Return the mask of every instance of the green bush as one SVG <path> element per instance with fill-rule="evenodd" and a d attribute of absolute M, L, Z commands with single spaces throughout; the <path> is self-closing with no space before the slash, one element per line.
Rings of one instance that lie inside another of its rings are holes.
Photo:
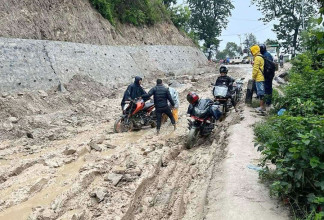
<path fill-rule="evenodd" d="M 310 53 L 306 53 L 296 57 L 292 63 L 294 67 L 290 70 L 289 77 L 289 85 L 286 86 L 283 91 L 284 93 L 284 97 L 278 98 L 274 101 L 276 109 L 284 108 L 288 110 L 291 115 L 299 116 L 297 115 L 305 116 L 314 114 L 319 115 L 324 115 L 324 68 L 314 70 L 312 67 L 312 62 Z"/>
<path fill-rule="evenodd" d="M 261 174 L 264 177 L 271 176 L 272 181 L 271 188 L 272 195 L 280 196 L 284 198 L 289 198 L 292 203 L 300 205 L 303 204 L 311 210 L 319 208 L 320 205 L 324 206 L 324 116 L 318 116 L 302 117 L 300 116 L 296 117 L 288 115 L 278 117 L 273 117 L 262 123 L 256 125 L 255 129 L 256 141 L 259 145 L 258 150 L 261 151 L 263 156 L 261 165 L 265 168 Z M 268 160 L 276 165 L 276 169 L 272 172 L 267 166 Z"/>
<path fill-rule="evenodd" d="M 152 25 L 163 20 L 167 20 L 168 18 L 166 9 L 161 0 L 89 0 L 93 7 L 98 10 L 98 11 L 102 16 L 110 21 L 114 25 L 116 25 L 116 21 L 119 21 L 123 23 L 128 23 L 132 24 L 136 26 L 147 25 Z"/>
<path fill-rule="evenodd" d="M 305 219 L 313 219 L 318 220 L 324 218 L 324 72 L 323 63 L 324 59 L 321 49 L 323 46 L 324 39 L 318 39 L 322 36 L 317 30 L 315 36 L 313 29 L 306 34 L 303 41 L 305 46 L 306 52 L 298 56 L 291 61 L 293 66 L 289 73 L 289 84 L 280 89 L 283 93 L 282 97 L 275 91 L 273 95 L 273 101 L 275 108 L 275 114 L 280 108 L 285 108 L 286 110 L 283 116 L 279 116 L 273 115 L 264 122 L 257 124 L 255 128 L 255 141 L 258 149 L 263 155 L 261 163 L 264 169 L 260 173 L 261 178 L 270 181 L 271 194 L 283 198 L 284 201 L 288 201 L 295 213 L 295 216 Z M 269 168 L 269 161 L 276 166 L 274 170 Z"/>

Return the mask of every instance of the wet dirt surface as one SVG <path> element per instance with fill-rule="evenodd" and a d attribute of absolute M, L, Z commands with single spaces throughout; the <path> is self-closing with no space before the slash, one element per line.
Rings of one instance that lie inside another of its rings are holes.
<path fill-rule="evenodd" d="M 212 200 L 211 195 L 219 194 L 217 190 L 226 189 L 225 182 L 219 181 L 227 170 L 223 167 L 229 152 L 228 146 L 231 142 L 232 126 L 239 126 L 241 115 L 231 111 L 224 121 L 220 122 L 210 137 L 200 140 L 197 146 L 189 150 L 183 147 L 188 130 L 186 112 L 188 106 L 185 96 L 190 91 L 195 91 L 203 98 L 212 98 L 210 82 L 215 82 L 217 76 L 215 67 L 208 66 L 199 68 L 194 76 L 185 75 L 171 78 L 177 81 L 180 98 L 179 122 L 175 132 L 169 121 L 162 126 L 160 135 L 156 136 L 156 129 L 148 128 L 135 132 L 117 134 L 113 133 L 113 125 L 120 113 L 120 100 L 125 88 L 117 88 L 113 91 L 107 91 L 104 87 L 93 82 L 89 79 L 76 76 L 67 87 L 68 91 L 63 94 L 53 91 L 37 94 L 28 94 L 0 98 L 0 121 L 2 125 L 0 132 L 0 220 L 29 219 L 159 219 L 215 219 L 214 216 L 222 216 L 218 210 L 227 211 L 226 200 L 216 196 Z M 249 65 L 231 66 L 229 75 L 236 77 L 246 77 L 251 69 Z M 155 80 L 151 78 L 144 81 L 147 91 Z M 224 217 L 218 219 L 241 219 L 235 214 L 228 218 Z M 241 102 L 240 107 L 244 114 L 249 114 Z M 165 81 L 172 80 L 166 76 Z"/>

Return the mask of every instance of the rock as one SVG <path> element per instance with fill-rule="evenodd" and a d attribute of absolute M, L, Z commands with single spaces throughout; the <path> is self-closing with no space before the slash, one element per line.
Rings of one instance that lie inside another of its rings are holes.
<path fill-rule="evenodd" d="M 55 140 L 55 135 L 53 134 L 51 134 L 46 137 L 51 141 Z"/>
<path fill-rule="evenodd" d="M 101 187 L 97 189 L 94 192 L 90 193 L 90 196 L 96 198 L 97 202 L 99 203 L 103 201 L 108 195 L 108 190 L 105 188 Z"/>
<path fill-rule="evenodd" d="M 21 92 L 19 92 L 18 94 L 17 92 L 17 96 L 23 96 L 25 94 Z"/>
<path fill-rule="evenodd" d="M 175 75 L 175 73 L 173 72 L 169 72 L 165 73 L 165 76 L 170 77 L 174 77 Z"/>
<path fill-rule="evenodd" d="M 61 92 L 66 92 L 67 91 L 63 84 L 61 83 L 59 83 L 58 87 L 58 91 Z"/>
<path fill-rule="evenodd" d="M 4 92 L 0 95 L 4 98 L 7 98 L 10 94 L 6 92 Z"/>
<path fill-rule="evenodd" d="M 71 155 L 75 153 L 76 153 L 76 149 L 75 149 L 71 147 L 66 147 L 66 148 L 63 152 L 64 155 Z"/>
<path fill-rule="evenodd" d="M 102 144 L 104 142 L 105 138 L 105 136 L 102 136 L 97 139 L 95 141 L 96 144 Z"/>
<path fill-rule="evenodd" d="M 9 122 L 6 122 L 2 124 L 2 128 L 7 131 L 10 131 L 14 129 L 14 128 L 13 124 Z"/>
<path fill-rule="evenodd" d="M 278 84 L 286 84 L 286 81 L 283 79 L 276 76 L 274 79 Z"/>
<path fill-rule="evenodd" d="M 107 181 L 111 182 L 115 187 L 120 181 L 123 177 L 123 175 L 121 174 L 110 173 L 108 174 L 105 176 L 104 175 L 104 180 Z"/>
<path fill-rule="evenodd" d="M 105 148 L 111 149 L 115 149 L 117 147 L 114 145 L 108 144 L 104 145 L 107 147 Z"/>
<path fill-rule="evenodd" d="M 131 168 L 135 168 L 136 166 L 135 162 L 131 161 L 127 161 L 126 166 L 126 168 L 130 169 Z"/>
<path fill-rule="evenodd" d="M 198 82 L 198 79 L 197 79 L 193 77 L 191 80 L 191 82 Z"/>
<path fill-rule="evenodd" d="M 27 132 L 26 135 L 27 137 L 33 139 L 34 137 L 32 133 L 31 132 Z"/>
<path fill-rule="evenodd" d="M 43 90 L 39 90 L 38 92 L 41 98 L 43 98 L 48 97 L 48 94 Z"/>
<path fill-rule="evenodd" d="M 86 145 L 77 150 L 78 157 L 79 156 L 81 156 L 85 154 L 90 152 L 91 150 L 90 146 Z"/>
<path fill-rule="evenodd" d="M 112 171 L 113 173 L 118 174 L 125 174 L 127 169 L 125 167 L 115 166 Z"/>
<path fill-rule="evenodd" d="M 91 149 L 101 152 L 102 150 L 102 148 L 95 143 L 94 142 L 90 142 L 89 146 L 90 146 Z"/>
<path fill-rule="evenodd" d="M 288 72 L 284 72 L 280 74 L 279 73 L 278 77 L 283 78 L 285 78 L 288 74 Z"/>
<path fill-rule="evenodd" d="M 134 169 L 126 170 L 125 174 L 126 173 L 132 175 L 140 176 L 142 174 L 142 170 L 138 168 L 136 168 Z"/>
<path fill-rule="evenodd" d="M 133 176 L 130 174 L 125 174 L 123 178 L 124 180 L 128 182 L 132 182 L 135 181 L 138 177 L 137 176 Z"/>

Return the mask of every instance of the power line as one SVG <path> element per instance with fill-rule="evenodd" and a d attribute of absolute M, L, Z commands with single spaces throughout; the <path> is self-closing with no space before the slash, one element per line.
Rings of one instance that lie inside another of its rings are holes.
<path fill-rule="evenodd" d="M 259 26 L 256 28 L 254 28 L 249 31 L 243 33 L 229 34 L 225 35 L 221 35 L 220 37 L 233 36 L 248 34 L 252 32 L 253 33 L 255 33 L 266 29 L 269 28 L 270 25 L 272 25 L 270 22 L 269 24 L 264 27 L 263 28 L 264 24 L 261 28 L 261 26 Z M 259 29 L 260 28 L 262 29 Z"/>

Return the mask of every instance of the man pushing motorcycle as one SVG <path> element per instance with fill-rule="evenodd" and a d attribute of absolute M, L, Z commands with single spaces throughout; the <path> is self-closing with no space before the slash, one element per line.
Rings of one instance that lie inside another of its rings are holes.
<path fill-rule="evenodd" d="M 162 115 L 163 113 L 167 115 L 170 119 L 174 127 L 174 131 L 176 128 L 176 124 L 170 108 L 168 105 L 168 100 L 173 108 L 175 104 L 168 89 L 162 84 L 162 80 L 158 78 L 156 82 L 158 84 L 150 90 L 147 94 L 140 96 L 144 99 L 147 99 L 154 95 L 154 102 L 156 111 L 157 125 L 157 135 L 159 135 L 160 131 Z"/>

